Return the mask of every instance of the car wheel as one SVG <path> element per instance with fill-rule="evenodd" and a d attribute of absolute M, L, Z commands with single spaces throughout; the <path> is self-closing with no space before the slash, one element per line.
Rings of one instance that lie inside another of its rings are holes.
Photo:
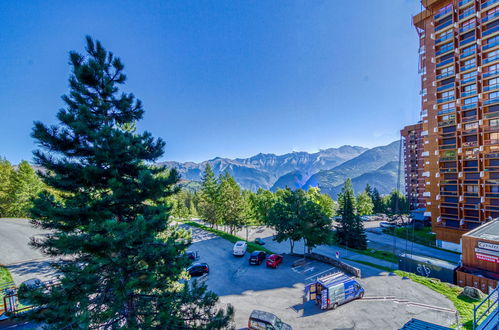
<path fill-rule="evenodd" d="M 333 310 L 337 309 L 338 305 L 338 303 L 334 303 L 332 308 Z"/>
<path fill-rule="evenodd" d="M 359 299 L 362 299 L 364 295 L 364 292 L 362 292 L 361 294 L 360 292 Z"/>

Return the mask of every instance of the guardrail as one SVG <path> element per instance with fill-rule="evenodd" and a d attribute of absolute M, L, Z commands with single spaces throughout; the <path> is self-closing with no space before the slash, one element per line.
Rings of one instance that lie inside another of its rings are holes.
<path fill-rule="evenodd" d="M 499 321 L 499 286 L 489 293 L 489 294 L 483 301 L 474 308 L 473 315 L 473 329 L 480 330 L 484 330 L 488 329 L 492 330 L 495 329 Z M 487 308 L 481 313 L 479 313 L 479 309 L 487 302 Z"/>

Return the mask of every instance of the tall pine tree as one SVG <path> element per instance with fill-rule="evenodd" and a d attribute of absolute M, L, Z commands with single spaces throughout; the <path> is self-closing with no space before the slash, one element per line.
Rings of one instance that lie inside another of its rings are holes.
<path fill-rule="evenodd" d="M 339 208 L 338 212 L 340 216 L 339 224 L 336 227 L 336 236 L 338 243 L 352 248 L 363 249 L 367 248 L 367 240 L 362 222 L 356 211 L 356 201 L 351 180 L 352 179 L 347 179 L 345 182 L 339 197 Z"/>
<path fill-rule="evenodd" d="M 204 171 L 202 179 L 201 188 L 199 193 L 198 210 L 203 220 L 211 224 L 212 227 L 217 225 L 218 221 L 217 213 L 218 197 L 218 185 L 217 180 L 214 173 L 209 164 L 207 164 Z"/>
<path fill-rule="evenodd" d="M 158 328 L 225 328 L 230 321 L 233 311 L 230 307 L 227 312 L 217 309 L 217 297 L 202 285 L 195 284 L 192 289 L 178 281 L 189 263 L 184 253 L 189 241 L 188 234 L 168 224 L 169 208 L 163 201 L 177 190 L 175 186 L 179 179 L 177 172 L 150 165 L 163 154 L 164 142 L 151 136 L 148 132 L 138 134 L 131 128 L 143 115 L 142 103 L 132 95 L 120 92 L 118 87 L 126 81 L 122 62 L 87 36 L 86 57 L 75 52 L 70 53 L 71 74 L 69 95 L 62 96 L 66 106 L 58 112 L 59 125 L 49 127 L 37 121 L 32 134 L 42 148 L 34 153 L 37 164 L 48 170 L 43 179 L 47 185 L 63 192 L 61 199 L 56 201 L 49 193 L 42 194 L 35 202 L 32 214 L 36 226 L 53 231 L 51 235 L 32 243 L 48 255 L 63 257 L 63 261 L 54 265 L 61 275 L 60 284 L 53 286 L 46 292 L 26 290 L 24 296 L 32 302 L 45 308 L 30 316 L 53 328 L 145 329 Z"/>

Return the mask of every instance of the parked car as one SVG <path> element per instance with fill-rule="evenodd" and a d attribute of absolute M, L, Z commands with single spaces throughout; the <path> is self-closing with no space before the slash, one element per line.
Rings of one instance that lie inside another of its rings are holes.
<path fill-rule="evenodd" d="M 363 221 L 370 221 L 370 217 L 368 216 L 364 216 L 366 215 L 362 216 L 359 218 Z"/>
<path fill-rule="evenodd" d="M 249 260 L 249 264 L 251 264 L 260 265 L 266 258 L 266 253 L 262 251 L 255 251 L 251 253 Z"/>
<path fill-rule="evenodd" d="M 234 244 L 233 249 L 233 255 L 236 256 L 244 256 L 246 252 L 247 248 L 247 242 L 243 241 L 238 241 Z"/>
<path fill-rule="evenodd" d="M 256 238 L 254 242 L 257 244 L 261 245 L 265 245 L 265 241 L 261 238 Z"/>
<path fill-rule="evenodd" d="M 208 264 L 204 263 L 196 263 L 187 268 L 187 270 L 190 276 L 201 276 L 209 273 L 209 268 Z"/>
<path fill-rule="evenodd" d="M 269 267 L 273 268 L 277 268 L 278 265 L 282 263 L 283 259 L 283 257 L 279 255 L 275 254 L 272 254 L 268 256 L 266 260 L 266 266 Z"/>
<path fill-rule="evenodd" d="M 199 259 L 199 255 L 198 251 L 187 251 L 186 254 L 187 257 L 192 260 L 196 260 Z"/>
<path fill-rule="evenodd" d="M 385 228 L 392 228 L 396 227 L 396 224 L 388 222 L 380 222 L 380 227 Z"/>
<path fill-rule="evenodd" d="M 248 325 L 248 329 L 255 330 L 292 330 L 292 327 L 290 325 L 283 322 L 273 313 L 257 310 L 253 310 L 249 318 Z"/>

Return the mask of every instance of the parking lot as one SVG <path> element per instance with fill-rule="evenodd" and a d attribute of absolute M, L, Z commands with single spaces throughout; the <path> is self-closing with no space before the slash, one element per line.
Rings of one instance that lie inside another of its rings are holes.
<path fill-rule="evenodd" d="M 332 266 L 315 261 L 311 261 L 300 267 L 291 267 L 296 258 L 285 254 L 284 261 L 277 269 L 266 268 L 264 264 L 253 266 L 248 263 L 249 252 L 242 258 L 232 256 L 232 243 L 197 228 L 192 228 L 194 240 L 191 250 L 199 251 L 200 257 L 199 261 L 208 263 L 210 271 L 206 281 L 208 288 L 219 295 L 222 303 L 229 303 L 234 306 L 236 329 L 247 328 L 248 317 L 254 308 L 272 312 L 295 329 L 397 329 L 412 318 L 416 318 L 448 326 L 456 322 L 456 316 L 452 311 L 454 306 L 448 299 L 424 286 L 370 267 L 369 272 L 362 272 L 369 275 L 359 280 L 366 290 L 366 297 L 341 306 L 336 310 L 321 311 L 312 301 L 303 304 L 304 285 L 319 276 L 336 271 Z"/>

